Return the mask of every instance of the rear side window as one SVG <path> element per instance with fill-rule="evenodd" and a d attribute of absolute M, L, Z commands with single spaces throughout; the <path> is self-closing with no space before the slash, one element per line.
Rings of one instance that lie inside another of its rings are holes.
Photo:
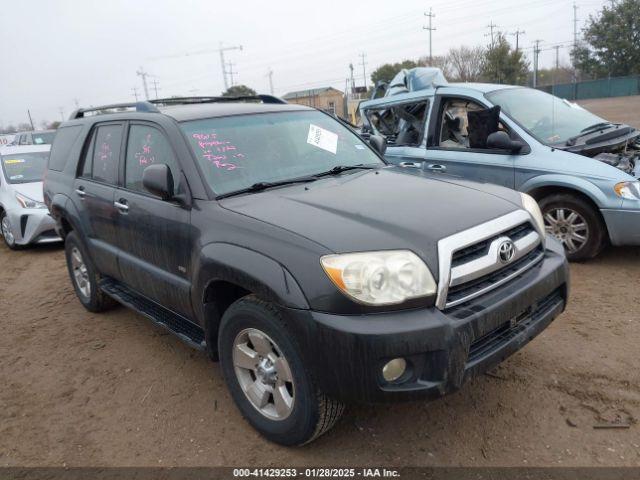
<path fill-rule="evenodd" d="M 419 146 L 424 136 L 426 120 L 429 105 L 428 101 L 424 100 L 416 103 L 406 103 L 390 106 L 373 108 L 365 111 L 366 116 L 374 131 L 374 133 L 385 136 L 389 145 L 394 146 Z"/>
<path fill-rule="evenodd" d="M 142 177 L 144 169 L 148 166 L 154 164 L 166 164 L 171 170 L 174 180 L 174 185 L 176 189 L 179 181 L 179 168 L 169 142 L 161 131 L 153 127 L 145 125 L 131 125 L 129 133 L 126 158 L 125 175 L 125 185 L 127 189 L 148 193 L 144 188 L 142 184 Z"/>
<path fill-rule="evenodd" d="M 49 169 L 57 171 L 62 171 L 65 167 L 70 155 L 71 150 L 75 143 L 82 129 L 82 125 L 75 125 L 77 126 L 63 127 L 58 130 L 53 143 L 49 160 Z"/>
<path fill-rule="evenodd" d="M 92 166 L 91 175 L 94 180 L 115 185 L 118 179 L 118 165 L 122 136 L 122 125 L 105 125 L 97 128 L 95 135 L 95 143 L 93 151 Z"/>

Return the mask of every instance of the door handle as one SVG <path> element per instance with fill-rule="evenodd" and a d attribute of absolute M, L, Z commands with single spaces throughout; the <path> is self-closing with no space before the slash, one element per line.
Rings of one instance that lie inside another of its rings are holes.
<path fill-rule="evenodd" d="M 114 206 L 122 213 L 127 213 L 129 209 L 129 207 L 124 199 L 120 199 L 119 201 L 114 201 Z"/>
<path fill-rule="evenodd" d="M 439 164 L 431 164 L 427 166 L 427 169 L 432 171 L 434 172 L 438 172 L 443 173 L 441 172 L 446 172 L 446 166 Z"/>
<path fill-rule="evenodd" d="M 85 187 L 79 186 L 75 191 L 77 195 L 81 198 L 83 198 L 86 196 L 86 192 L 84 188 Z"/>
<path fill-rule="evenodd" d="M 402 161 L 404 162 L 400 162 L 399 166 L 403 167 L 407 167 L 420 168 L 422 164 L 422 162 L 412 161 Z"/>

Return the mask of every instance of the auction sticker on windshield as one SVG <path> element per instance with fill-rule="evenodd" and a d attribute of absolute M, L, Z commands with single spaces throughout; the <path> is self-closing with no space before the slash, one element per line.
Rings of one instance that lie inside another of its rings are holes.
<path fill-rule="evenodd" d="M 338 140 L 338 135 L 313 124 L 310 124 L 307 142 L 308 143 L 336 155 Z"/>

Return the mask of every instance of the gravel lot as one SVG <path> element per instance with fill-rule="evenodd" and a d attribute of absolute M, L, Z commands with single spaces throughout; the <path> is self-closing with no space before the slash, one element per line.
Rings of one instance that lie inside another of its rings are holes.
<path fill-rule="evenodd" d="M 339 426 L 308 447 L 287 449 L 266 442 L 243 421 L 225 388 L 219 366 L 136 314 L 122 307 L 103 314 L 91 314 L 82 308 L 70 286 L 61 247 L 37 247 L 14 253 L 0 245 L 0 466 L 170 466 L 241 465 L 245 466 L 338 465 L 462 465 L 571 466 L 640 464 L 640 390 L 638 304 L 640 277 L 640 249 L 610 249 L 593 262 L 572 265 L 573 288 L 570 307 L 540 336 L 488 376 L 478 378 L 454 395 L 431 403 L 416 402 L 387 406 L 352 406 Z M 626 422 L 630 429 L 593 429 L 594 424 Z"/>

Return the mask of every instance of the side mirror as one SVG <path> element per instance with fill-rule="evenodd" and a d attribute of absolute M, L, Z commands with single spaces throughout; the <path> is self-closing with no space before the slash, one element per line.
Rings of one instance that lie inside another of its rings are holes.
<path fill-rule="evenodd" d="M 144 188 L 154 195 L 158 196 L 163 200 L 169 200 L 173 198 L 174 194 L 174 181 L 170 168 L 165 164 L 156 164 L 148 166 L 143 170 L 142 181 Z"/>
<path fill-rule="evenodd" d="M 493 149 L 497 149 L 509 151 L 513 153 L 518 153 L 524 146 L 521 141 L 516 140 L 512 140 L 506 132 L 502 131 L 497 131 L 488 135 L 486 143 L 487 148 Z"/>
<path fill-rule="evenodd" d="M 386 151 L 387 146 L 385 137 L 378 135 L 370 135 L 369 139 L 369 143 L 380 155 L 384 155 Z"/>

